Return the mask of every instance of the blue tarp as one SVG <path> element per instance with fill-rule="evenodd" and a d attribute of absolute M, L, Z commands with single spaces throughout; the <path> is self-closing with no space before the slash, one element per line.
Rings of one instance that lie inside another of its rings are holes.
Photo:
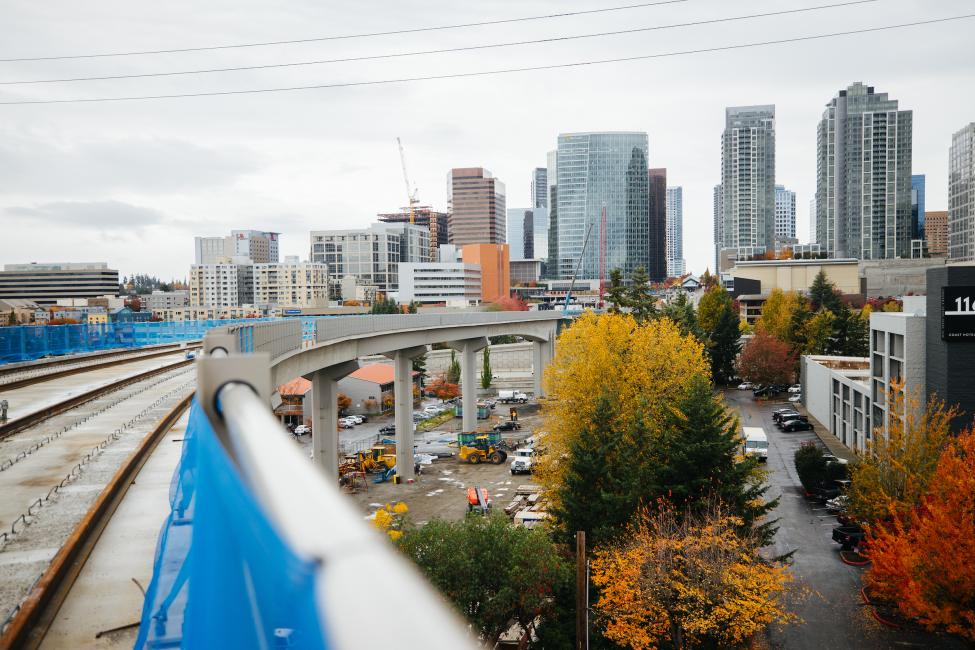
<path fill-rule="evenodd" d="M 325 632 L 318 616 L 315 579 L 316 563 L 298 556 L 282 539 L 223 449 L 201 408 L 193 401 L 180 465 L 175 474 L 170 496 L 171 509 L 159 537 L 152 580 L 147 591 L 136 648 L 180 647 L 185 648 L 326 648 Z"/>

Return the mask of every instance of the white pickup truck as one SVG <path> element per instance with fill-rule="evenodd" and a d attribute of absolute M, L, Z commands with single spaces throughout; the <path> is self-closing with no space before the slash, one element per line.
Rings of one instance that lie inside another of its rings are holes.
<path fill-rule="evenodd" d="M 520 448 L 514 451 L 512 460 L 510 466 L 510 471 L 512 475 L 519 474 L 527 474 L 531 473 L 533 468 L 534 452 L 533 448 Z"/>
<path fill-rule="evenodd" d="M 512 390 L 501 390 L 499 393 L 499 401 L 503 403 L 519 403 L 524 404 L 528 402 L 530 397 L 525 393 Z"/>

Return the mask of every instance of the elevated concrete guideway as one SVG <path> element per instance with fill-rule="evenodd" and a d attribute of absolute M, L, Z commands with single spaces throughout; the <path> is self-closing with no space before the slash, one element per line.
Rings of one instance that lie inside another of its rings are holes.
<path fill-rule="evenodd" d="M 300 323 L 293 321 L 265 322 L 230 326 L 213 334 L 231 334 L 236 338 L 236 353 L 267 353 L 270 358 L 270 382 L 274 387 L 299 376 L 312 380 L 313 454 L 316 462 L 330 475 L 336 475 L 338 465 L 337 380 L 357 370 L 359 357 L 382 354 L 394 360 L 394 389 L 397 448 L 397 473 L 404 479 L 414 478 L 411 370 L 413 359 L 426 353 L 430 344 L 445 342 L 459 353 L 464 389 L 462 398 L 464 431 L 476 429 L 476 390 L 466 389 L 476 385 L 475 353 L 486 346 L 489 337 L 504 335 L 520 336 L 534 343 L 533 368 L 535 395 L 542 396 L 542 373 L 554 354 L 554 344 L 560 323 L 568 318 L 560 311 L 539 312 L 482 312 L 434 315 L 377 315 L 324 318 L 317 321 L 314 345 L 302 348 Z"/>

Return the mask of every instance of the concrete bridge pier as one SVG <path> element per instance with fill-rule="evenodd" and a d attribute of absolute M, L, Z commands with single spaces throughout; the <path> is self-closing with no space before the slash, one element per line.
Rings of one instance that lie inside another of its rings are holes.
<path fill-rule="evenodd" d="M 312 412 L 313 416 L 312 435 L 313 462 L 317 465 L 332 479 L 338 479 L 338 433 L 337 429 L 338 411 L 337 401 L 338 391 L 337 382 L 359 368 L 358 361 L 349 361 L 317 370 L 305 378 L 312 380 Z"/>
<path fill-rule="evenodd" d="M 469 433 L 477 429 L 477 370 L 475 361 L 476 357 L 476 352 L 488 346 L 488 339 L 484 337 L 474 338 L 448 342 L 448 346 L 460 352 L 462 403 L 463 414 L 462 419 L 462 430 Z"/>
<path fill-rule="evenodd" d="M 413 421 L 413 401 L 412 360 L 427 353 L 426 345 L 398 350 L 385 354 L 394 361 L 394 419 L 396 430 L 397 475 L 404 481 L 415 477 L 414 466 L 414 437 L 415 425 Z"/>
<path fill-rule="evenodd" d="M 544 372 L 554 355 L 554 334 L 548 341 L 541 341 L 537 340 L 533 342 L 533 367 L 534 395 L 536 399 L 544 396 L 543 379 Z"/>

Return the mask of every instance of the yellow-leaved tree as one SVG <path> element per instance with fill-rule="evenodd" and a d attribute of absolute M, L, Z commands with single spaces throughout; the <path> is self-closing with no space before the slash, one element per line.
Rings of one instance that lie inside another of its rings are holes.
<path fill-rule="evenodd" d="M 770 624 L 795 622 L 797 617 L 785 610 L 784 602 L 792 577 L 783 566 L 765 559 L 758 553 L 759 542 L 756 536 L 743 531 L 741 519 L 728 515 L 719 505 L 713 504 L 701 514 L 679 513 L 665 505 L 657 512 L 641 511 L 628 533 L 618 543 L 596 550 L 592 564 L 592 581 L 600 591 L 595 607 L 605 637 L 621 646 L 639 650 L 655 649 L 662 646 L 681 649 L 703 645 L 735 648 Z"/>
<path fill-rule="evenodd" d="M 755 331 L 763 332 L 784 341 L 788 341 L 792 328 L 792 317 L 800 299 L 799 295 L 793 291 L 786 292 L 776 288 L 771 293 L 762 307 L 761 315 L 755 325 Z"/>
<path fill-rule="evenodd" d="M 544 377 L 547 398 L 543 407 L 546 452 L 540 464 L 539 477 L 553 495 L 561 483 L 559 459 L 579 433 L 593 424 L 601 396 L 612 395 L 615 406 L 611 421 L 614 430 L 627 431 L 639 419 L 651 426 L 664 421 L 664 414 L 684 396 L 695 377 L 709 378 L 710 368 L 701 343 L 692 336 L 684 336 L 670 319 L 658 319 L 639 324 L 628 314 L 596 314 L 589 311 L 578 318 L 558 339 L 555 356 Z M 650 441 L 635 441 L 644 445 Z"/>

